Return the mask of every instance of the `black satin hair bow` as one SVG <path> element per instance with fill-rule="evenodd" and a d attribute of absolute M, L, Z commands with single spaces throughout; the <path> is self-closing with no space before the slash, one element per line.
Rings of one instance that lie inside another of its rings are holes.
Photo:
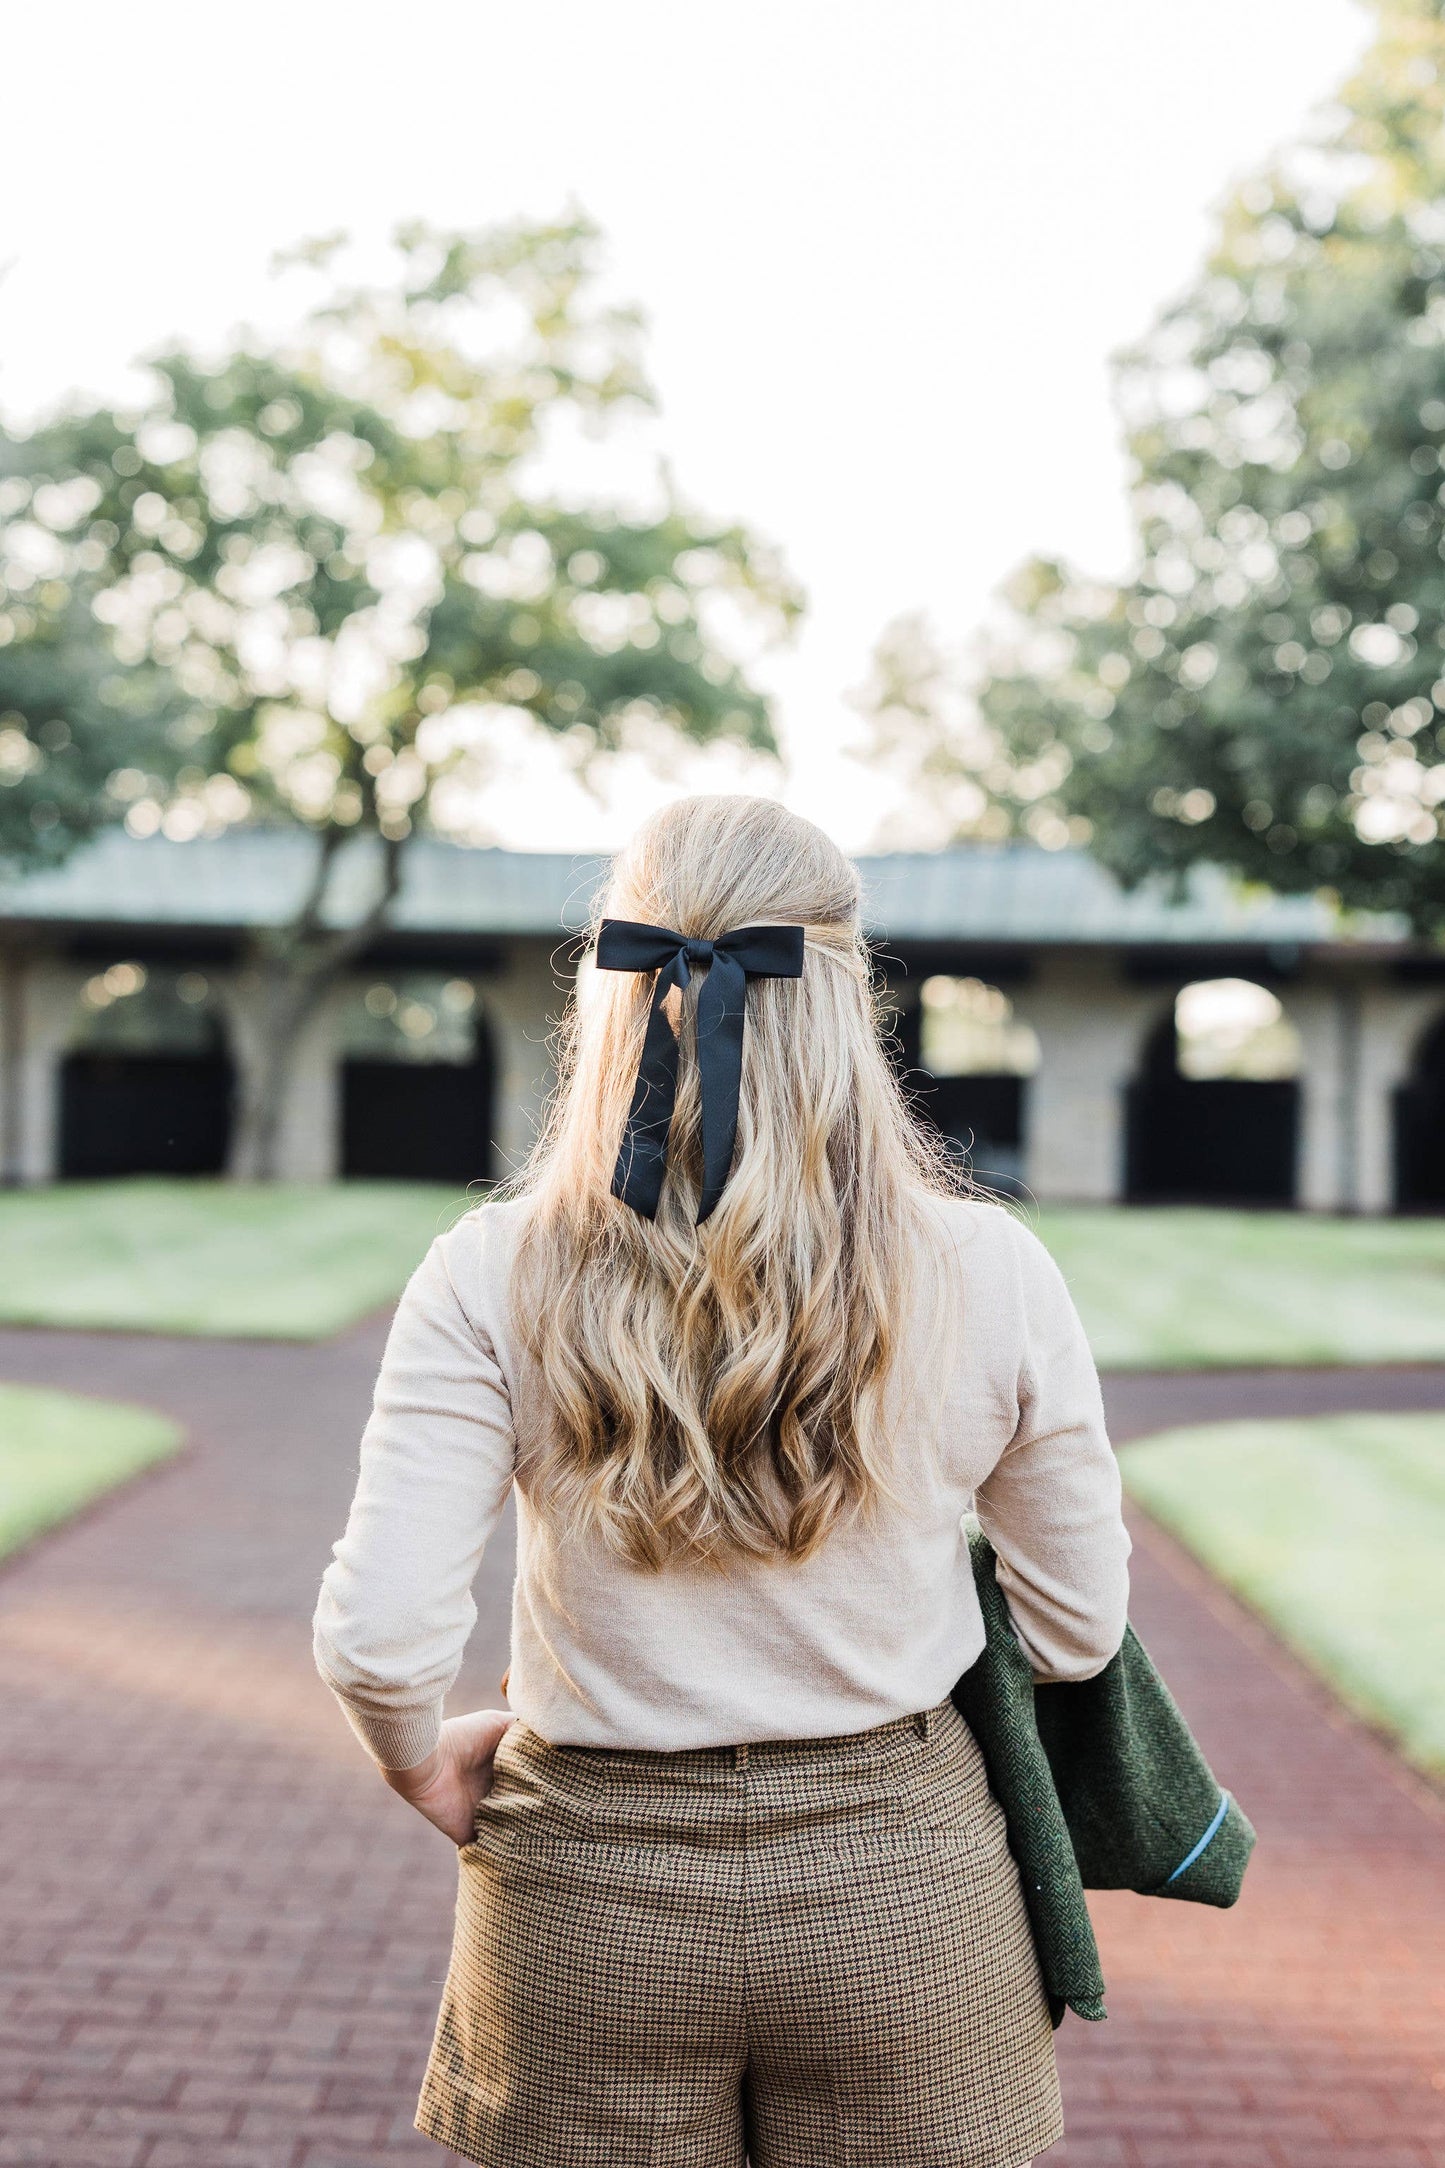
<path fill-rule="evenodd" d="M 646 1219 L 654 1219 L 659 1206 L 678 1079 L 678 1041 L 663 1010 L 668 991 L 687 987 L 693 967 L 707 967 L 707 976 L 697 1000 L 696 1033 L 700 1083 L 704 1179 L 696 1224 L 702 1224 L 716 1207 L 729 1174 L 736 1141 L 748 977 L 801 977 L 805 934 L 802 925 L 760 925 L 734 930 L 712 939 L 692 939 L 668 928 L 624 920 L 603 919 L 594 958 L 599 969 L 632 972 L 657 972 L 637 1079 L 612 1182 L 612 1193 Z"/>

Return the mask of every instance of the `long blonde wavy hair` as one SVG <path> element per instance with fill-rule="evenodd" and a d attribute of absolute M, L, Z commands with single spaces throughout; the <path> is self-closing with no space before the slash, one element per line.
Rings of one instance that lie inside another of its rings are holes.
<path fill-rule="evenodd" d="M 611 1195 L 611 1179 L 634 1086 L 654 976 L 595 971 L 561 1027 L 559 1083 L 534 1152 L 503 1192 L 531 1198 L 512 1285 L 515 1328 L 539 1366 L 555 1425 L 529 1473 L 529 1496 L 554 1536 L 590 1527 L 631 1564 L 654 1571 L 674 1562 L 808 1557 L 840 1523 L 892 1494 L 885 1391 L 915 1295 L 919 1254 L 940 1232 L 927 1198 L 959 1189 L 958 1172 L 912 1119 L 884 1049 L 885 1016 L 861 928 L 858 872 L 822 830 L 766 799 L 705 795 L 674 803 L 646 823 L 617 861 L 593 923 L 603 915 L 651 922 L 700 939 L 756 923 L 803 923 L 806 949 L 801 979 L 749 979 L 736 1155 L 721 1201 L 701 1228 L 694 1226 L 702 1174 L 694 1027 L 699 977 L 667 999 L 679 1042 L 679 1079 L 660 1208 L 650 1223 Z"/>

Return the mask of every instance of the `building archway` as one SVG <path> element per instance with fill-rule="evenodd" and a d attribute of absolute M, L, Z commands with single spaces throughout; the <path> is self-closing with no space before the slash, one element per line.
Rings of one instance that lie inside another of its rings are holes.
<path fill-rule="evenodd" d="M 342 1171 L 343 1175 L 466 1183 L 489 1176 L 492 1162 L 494 1064 L 491 1043 L 473 982 L 465 978 L 411 971 L 382 977 L 354 990 L 342 1017 Z"/>
<path fill-rule="evenodd" d="M 1417 1045 L 1411 1072 L 1395 1092 L 1394 1103 L 1395 1203 L 1400 1211 L 1445 1211 L 1445 1017 L 1444 1013 L 1427 1028 Z"/>
<path fill-rule="evenodd" d="M 1033 1030 L 1017 1018 L 1008 994 L 976 977 L 935 974 L 924 980 L 912 1022 L 917 1041 L 907 1049 L 912 1061 L 905 1079 L 914 1101 L 942 1133 L 951 1150 L 964 1159 L 983 1187 L 1016 1191 L 1023 1186 L 1028 1083 L 1038 1066 L 1040 1045 Z"/>
<path fill-rule="evenodd" d="M 62 1177 L 105 1177 L 152 1173 L 203 1175 L 220 1173 L 226 1164 L 236 1081 L 213 988 L 202 972 L 123 960 L 92 976 L 81 993 L 81 1020 L 59 1070 L 59 1168 Z"/>
<path fill-rule="evenodd" d="M 1145 1042 L 1139 1072 L 1128 1089 L 1126 1194 L 1131 1201 L 1290 1204 L 1296 1200 L 1301 1042 L 1275 994 L 1251 981 L 1219 978 L 1185 985 Z"/>

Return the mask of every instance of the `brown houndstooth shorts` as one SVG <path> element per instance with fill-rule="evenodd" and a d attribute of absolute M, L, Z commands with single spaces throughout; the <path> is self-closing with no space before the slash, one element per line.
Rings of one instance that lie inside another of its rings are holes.
<path fill-rule="evenodd" d="M 1016 1869 L 975 1740 L 952 1704 L 851 1737 L 666 1753 L 552 1747 L 519 1721 L 504 1737 L 473 1842 L 462 1850 L 453 1955 L 418 2113 L 417 2128 L 484 2168 L 744 2168 L 959 2168 L 1016 2168 L 1063 2134 L 1050 2021 Z"/>

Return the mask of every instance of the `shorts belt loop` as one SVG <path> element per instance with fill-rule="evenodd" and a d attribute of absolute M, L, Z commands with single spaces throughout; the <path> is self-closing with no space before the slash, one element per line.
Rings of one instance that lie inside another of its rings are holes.
<path fill-rule="evenodd" d="M 919 1735 L 926 1740 L 932 1733 L 934 1712 L 930 1710 L 916 1712 L 913 1717 L 913 1723 Z"/>
<path fill-rule="evenodd" d="M 734 1760 L 736 1768 L 746 1768 L 748 1764 L 748 1743 L 744 1742 L 734 1745 Z"/>

